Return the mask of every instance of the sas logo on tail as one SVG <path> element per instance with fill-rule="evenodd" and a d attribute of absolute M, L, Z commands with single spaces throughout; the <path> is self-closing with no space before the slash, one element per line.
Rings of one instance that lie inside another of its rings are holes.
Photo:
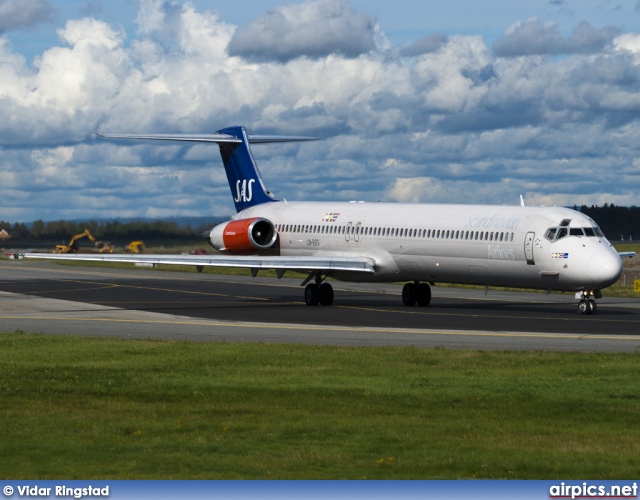
<path fill-rule="evenodd" d="M 250 202 L 252 199 L 252 185 L 256 181 L 253 179 L 249 179 L 248 184 L 246 179 L 240 181 L 239 179 L 236 183 L 236 196 L 234 200 L 236 203 L 241 201 L 244 202 Z"/>

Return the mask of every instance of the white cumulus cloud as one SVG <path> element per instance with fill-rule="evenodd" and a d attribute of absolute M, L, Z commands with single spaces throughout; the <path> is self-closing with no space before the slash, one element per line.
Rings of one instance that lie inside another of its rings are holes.
<path fill-rule="evenodd" d="M 266 184 L 280 199 L 518 203 L 520 193 L 529 201 L 571 205 L 583 203 L 640 203 L 640 179 L 637 172 L 640 110 L 640 34 L 577 23 L 572 34 L 564 37 L 553 23 L 535 20 L 517 22 L 490 48 L 481 36 L 456 34 L 416 36 L 417 41 L 404 48 L 374 43 L 383 33 L 372 17 L 357 10 L 345 0 L 313 0 L 279 6 L 241 27 L 225 21 L 218 13 L 197 8 L 190 2 L 142 0 L 137 19 L 137 30 L 130 34 L 99 16 L 68 19 L 58 32 L 59 41 L 40 54 L 32 64 L 0 34 L 0 169 L 6 220 L 147 215 L 224 215 L 234 210 L 216 146 L 101 140 L 94 133 L 167 132 L 210 133 L 229 125 L 245 125 L 251 133 L 316 135 L 322 142 L 253 147 Z M 526 51 L 521 44 L 540 33 L 535 50 Z M 506 39 L 514 42 L 511 53 L 506 52 Z"/>

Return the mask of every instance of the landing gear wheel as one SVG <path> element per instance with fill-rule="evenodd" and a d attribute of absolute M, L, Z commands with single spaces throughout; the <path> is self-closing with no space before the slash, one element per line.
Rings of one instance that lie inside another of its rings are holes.
<path fill-rule="evenodd" d="M 413 283 L 408 283 L 403 286 L 402 297 L 403 303 L 407 306 L 414 306 L 417 300 L 417 296 L 416 285 Z"/>
<path fill-rule="evenodd" d="M 584 299 L 581 299 L 578 305 L 578 313 L 582 315 L 586 315 L 591 314 L 592 310 L 592 308 L 591 304 L 588 300 Z"/>
<path fill-rule="evenodd" d="M 591 310 L 590 314 L 596 314 L 597 310 L 597 305 L 596 301 L 591 299 L 590 301 L 589 299 Z"/>
<path fill-rule="evenodd" d="M 428 283 L 419 283 L 416 288 L 417 302 L 419 306 L 425 307 L 429 305 L 431 300 L 431 291 L 430 287 Z"/>
<path fill-rule="evenodd" d="M 318 285 L 314 283 L 311 283 L 306 286 L 304 295 L 305 303 L 309 306 L 315 306 L 319 304 L 320 298 L 320 294 Z"/>
<path fill-rule="evenodd" d="M 333 287 L 328 283 L 324 283 L 319 286 L 319 300 L 320 304 L 324 306 L 328 306 L 332 305 L 334 297 Z"/>

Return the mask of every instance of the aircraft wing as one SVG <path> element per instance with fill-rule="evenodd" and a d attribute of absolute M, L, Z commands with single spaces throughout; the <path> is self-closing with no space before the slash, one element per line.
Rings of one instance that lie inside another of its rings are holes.
<path fill-rule="evenodd" d="M 621 258 L 625 257 L 629 257 L 630 258 L 636 255 L 636 252 L 618 252 L 618 253 Z"/>
<path fill-rule="evenodd" d="M 238 256 L 216 255 L 179 255 L 149 254 L 143 255 L 121 254 L 61 254 L 26 253 L 22 254 L 15 254 L 15 258 L 32 258 L 56 260 L 111 262 L 181 265 L 230 267 L 251 269 L 253 273 L 263 269 L 271 269 L 283 272 L 289 270 L 304 272 L 319 271 L 323 272 L 338 271 L 347 271 L 367 273 L 375 273 L 373 260 L 365 257 L 327 257 L 275 256 Z"/>

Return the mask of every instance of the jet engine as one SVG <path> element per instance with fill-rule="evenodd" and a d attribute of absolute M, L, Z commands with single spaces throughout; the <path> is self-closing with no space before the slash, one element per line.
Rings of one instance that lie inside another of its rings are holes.
<path fill-rule="evenodd" d="M 276 241 L 277 235 L 276 229 L 270 220 L 263 218 L 251 218 L 236 220 L 220 224 L 211 230 L 209 236 L 210 244 L 219 251 L 231 254 L 254 254 L 268 249 L 272 247 Z"/>

